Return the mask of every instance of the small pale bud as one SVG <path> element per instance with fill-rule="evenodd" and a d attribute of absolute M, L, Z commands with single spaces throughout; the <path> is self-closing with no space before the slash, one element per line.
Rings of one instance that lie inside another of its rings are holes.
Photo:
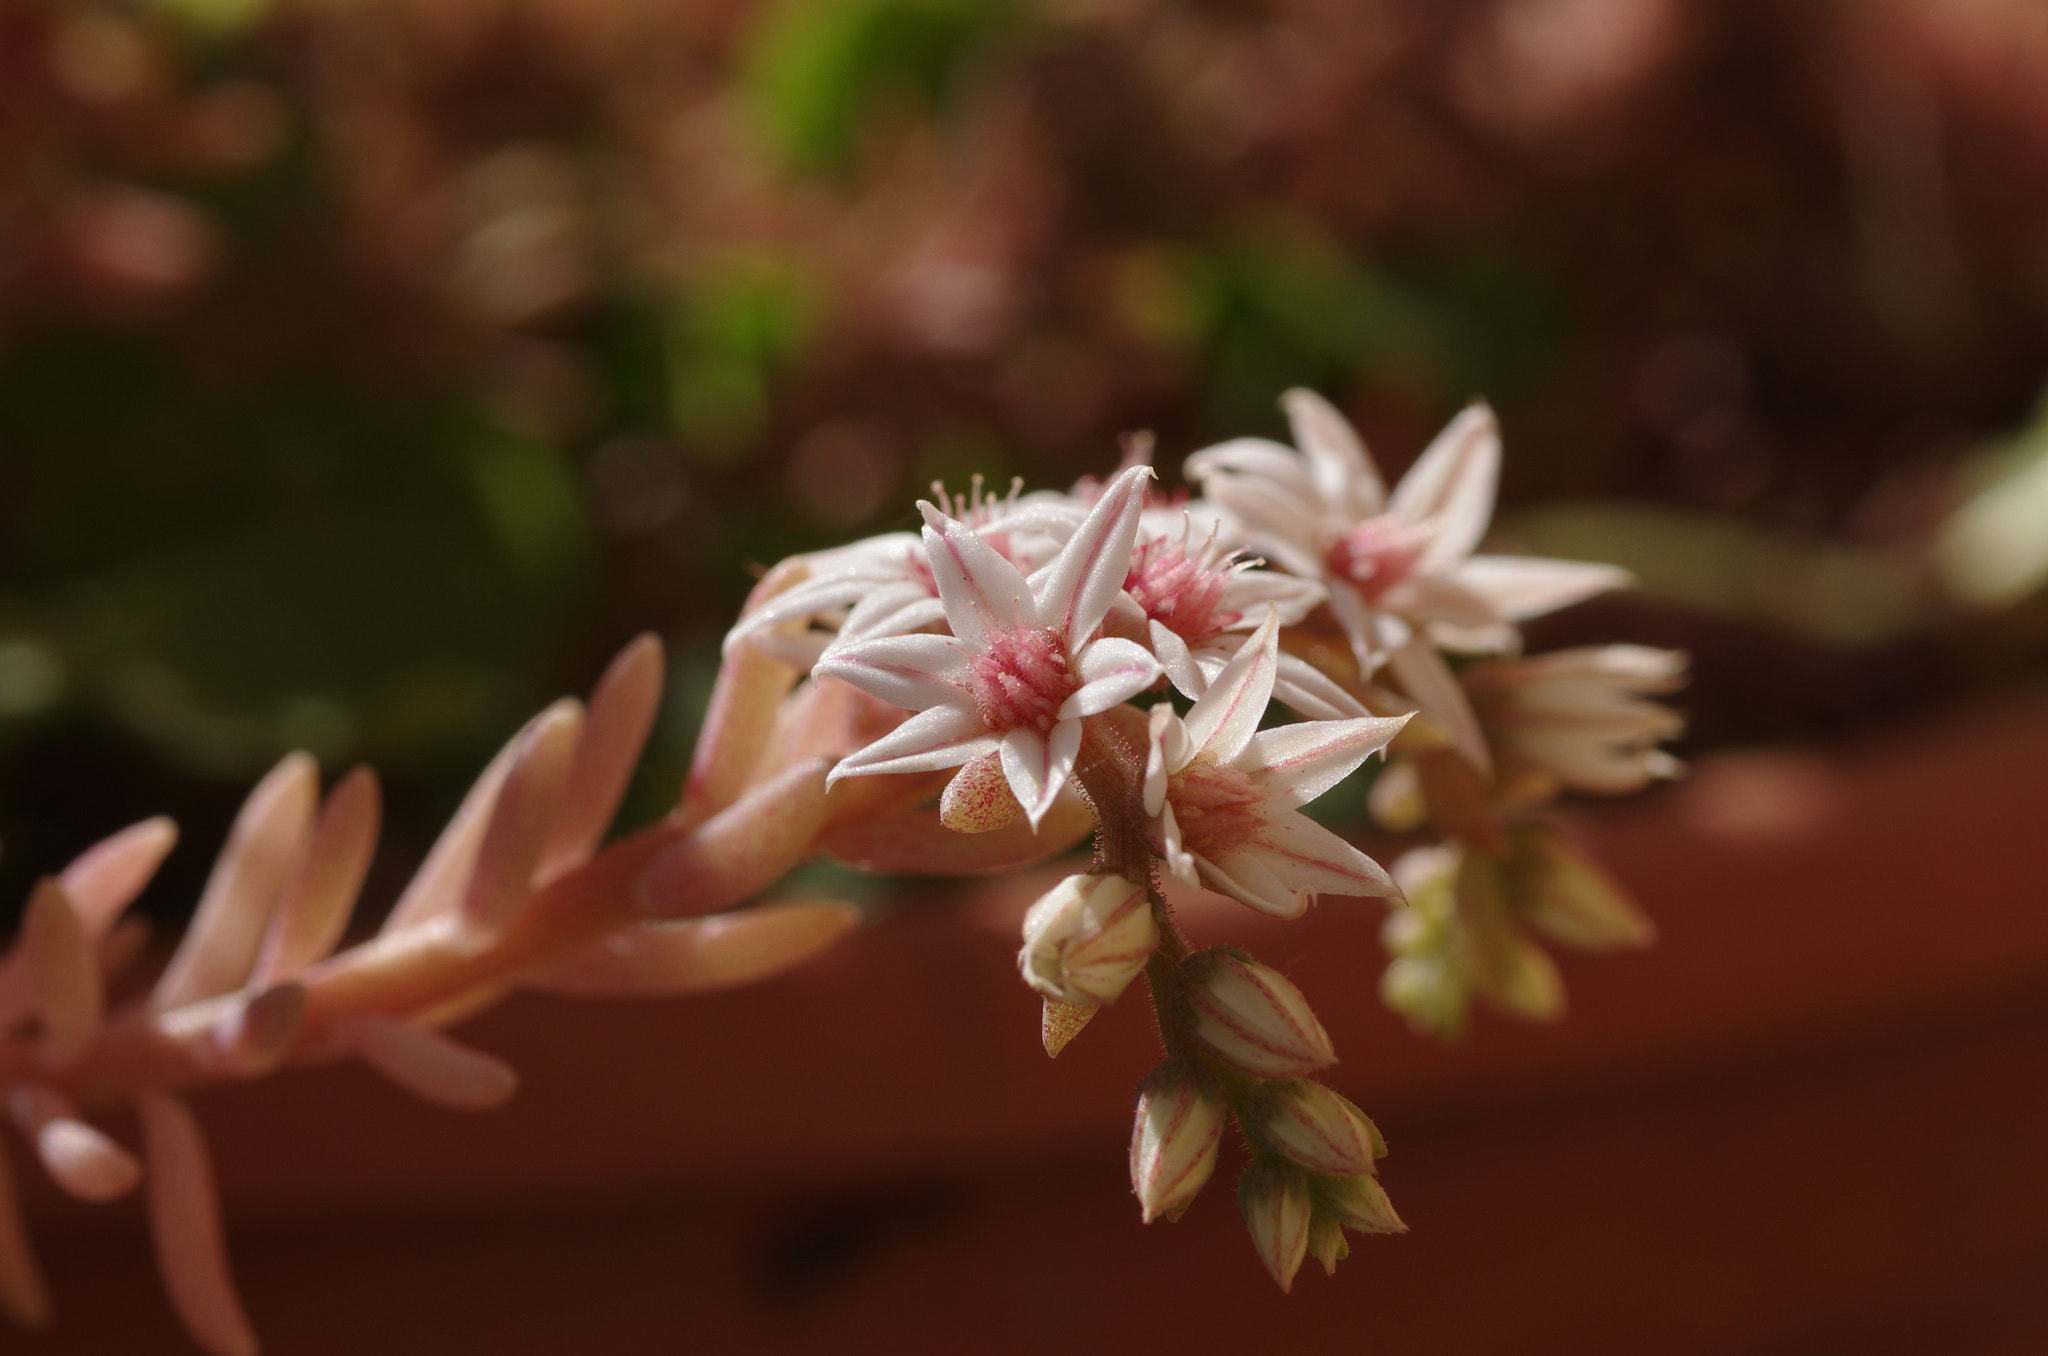
<path fill-rule="evenodd" d="M 1049 998 L 1063 1003 L 1112 1003 L 1144 967 L 1160 938 L 1145 887 L 1123 876 L 1079 875 L 1067 878 L 1033 905 L 1025 917 L 1019 963 L 1026 982 Z"/>
<path fill-rule="evenodd" d="M 1368 809 L 1375 823 L 1392 834 L 1418 829 L 1427 821 L 1429 808 L 1423 792 L 1417 766 L 1413 759 L 1392 759 L 1373 781 L 1367 797 Z"/>
<path fill-rule="evenodd" d="M 946 785 L 940 800 L 940 820 L 944 826 L 957 832 L 973 834 L 1000 829 L 1016 819 L 1023 809 L 1011 789 L 998 753 L 991 753 L 964 764 Z"/>
<path fill-rule="evenodd" d="M 1267 1268 L 1284 1293 L 1288 1290 L 1308 1250 L 1311 1215 L 1311 1202 L 1305 1177 L 1298 1168 L 1268 1159 L 1255 1160 L 1239 1180 L 1238 1201 L 1253 1242 Z"/>
<path fill-rule="evenodd" d="M 1313 1173 L 1343 1176 L 1372 1173 L 1376 1155 L 1376 1132 L 1368 1118 L 1346 1099 L 1321 1084 L 1303 1080 L 1269 1085 L 1266 1116 L 1258 1123 L 1258 1133 L 1295 1164 Z"/>
<path fill-rule="evenodd" d="M 1308 1250 L 1324 1268 L 1327 1274 L 1333 1275 L 1338 1262 L 1349 1256 L 1349 1247 L 1342 1226 L 1328 1216 L 1318 1212 L 1311 1219 Z"/>
<path fill-rule="evenodd" d="M 1408 1227 L 1399 1219 L 1385 1191 L 1374 1176 L 1362 1175 L 1325 1180 L 1319 1184 L 1320 1210 L 1346 1228 L 1370 1233 L 1403 1233 Z"/>
<path fill-rule="evenodd" d="M 1234 951 L 1217 949 L 1192 956 L 1184 965 L 1184 994 L 1193 1012 L 1195 1036 L 1218 1057 L 1245 1072 L 1261 1078 L 1298 1078 L 1336 1061 L 1332 1043 L 1301 991 L 1281 974 Z"/>
<path fill-rule="evenodd" d="M 1130 1159 L 1133 1188 L 1140 1201 L 1146 1224 L 1162 1216 L 1177 1219 L 1211 1176 L 1226 1115 L 1225 1104 L 1205 1076 L 1193 1063 L 1174 1058 L 1158 1067 L 1142 1087 L 1136 1113 Z"/>
<path fill-rule="evenodd" d="M 1529 923 L 1558 941 L 1586 950 L 1599 951 L 1648 947 L 1656 941 L 1656 927 L 1612 877 L 1563 837 L 1547 827 L 1530 825 L 1511 834 L 1522 915 Z"/>

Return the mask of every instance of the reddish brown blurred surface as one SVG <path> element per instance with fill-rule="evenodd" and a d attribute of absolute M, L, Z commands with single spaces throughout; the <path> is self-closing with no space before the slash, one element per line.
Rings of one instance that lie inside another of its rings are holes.
<path fill-rule="evenodd" d="M 1360 1240 L 1333 1280 L 1310 1269 L 1284 1299 L 1259 1270 L 1230 1203 L 1231 1159 L 1182 1224 L 1141 1227 L 1121 1171 L 1131 1087 L 1156 1056 L 1141 1002 L 1111 1010 L 1055 1064 L 1037 1049 L 1035 1000 L 1010 974 L 1015 919 L 1034 882 L 1019 878 L 961 906 L 907 911 L 802 972 L 751 990 L 688 1001 L 601 1005 L 518 999 L 467 1028 L 471 1039 L 516 1061 L 526 1082 L 509 1112 L 471 1119 L 418 1106 L 354 1067 L 301 1072 L 201 1099 L 226 1190 L 237 1271 L 272 1353 L 750 1350 L 1267 1350 L 1313 1342 L 1392 1351 L 2033 1352 L 2048 1346 L 2040 1267 L 2048 1258 L 2048 901 L 2036 865 L 2047 821 L 2048 703 L 2038 695 L 1823 752 L 1730 752 L 1663 794 L 1584 815 L 1579 827 L 1665 929 L 1654 953 L 1566 965 L 1575 1012 L 1557 1029 L 1486 1020 L 1448 1051 L 1408 1034 L 1376 1004 L 1376 914 L 1337 900 L 1290 926 L 1184 900 L 1195 933 L 1244 940 L 1313 995 L 1344 1058 L 1335 1082 L 1376 1115 L 1393 1146 L 1382 1172 L 1412 1234 Z M 54 1353 L 184 1349 L 152 1279 L 138 1209 L 91 1210 L 42 1198 L 37 1222 L 61 1317 L 53 1333 L 21 1348 Z"/>

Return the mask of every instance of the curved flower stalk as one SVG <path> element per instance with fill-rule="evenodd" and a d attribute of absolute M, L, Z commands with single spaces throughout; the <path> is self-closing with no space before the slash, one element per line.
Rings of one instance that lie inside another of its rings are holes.
<path fill-rule="evenodd" d="M 645 636 L 626 648 L 600 681 L 589 704 L 557 702 L 522 730 L 483 774 L 375 937 L 338 952 L 377 840 L 379 801 L 375 775 L 359 767 L 321 797 L 314 763 L 291 754 L 250 793 L 221 851 L 190 928 L 148 991 L 110 1006 L 140 948 L 141 921 L 122 918 L 177 839 L 169 821 L 152 819 L 105 840 L 34 890 L 21 934 L 0 961 L 0 1088 L 17 1129 L 60 1188 L 83 1201 L 109 1201 L 143 1185 L 165 1290 L 195 1341 L 210 1353 L 253 1353 L 258 1343 L 230 1279 L 207 1147 L 186 1093 L 207 1083 L 257 1078 L 287 1063 L 354 1057 L 418 1096 L 454 1109 L 488 1109 L 513 1095 L 517 1074 L 499 1058 L 463 1045 L 438 1029 L 521 986 L 597 996 L 698 992 L 764 978 L 806 960 L 857 922 L 853 907 L 828 901 L 791 901 L 728 913 L 811 852 L 832 821 L 818 758 L 763 770 L 765 784 L 686 828 L 678 815 L 600 849 L 653 720 L 663 683 L 660 646 Z M 0 1307 L 27 1327 L 49 1321 L 49 1302 L 0 1161 Z M 134 1105 L 143 1131 L 139 1159 L 95 1126 L 89 1113 L 114 1102 Z M 741 758 L 748 745 L 728 740 L 710 746 Z"/>

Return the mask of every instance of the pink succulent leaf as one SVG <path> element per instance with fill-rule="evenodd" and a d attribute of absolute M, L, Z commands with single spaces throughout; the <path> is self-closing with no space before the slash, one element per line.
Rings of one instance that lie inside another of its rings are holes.
<path fill-rule="evenodd" d="M 1498 615 L 1513 622 L 1542 615 L 1608 591 L 1630 587 L 1633 581 L 1629 572 L 1613 565 L 1529 557 L 1483 555 L 1471 557 L 1457 566 L 1450 576 L 1458 585 L 1487 600 Z"/>
<path fill-rule="evenodd" d="M 22 923 L 32 1003 L 42 1025 L 40 1052 L 43 1063 L 54 1071 L 68 1068 L 86 1052 L 98 1030 L 104 1013 L 104 997 L 94 941 L 58 881 L 46 877 L 34 888 Z"/>
<path fill-rule="evenodd" d="M 836 678 L 895 706 L 917 711 L 966 700 L 972 655 L 966 646 L 955 637 L 926 634 L 880 636 L 837 650 L 821 660 L 815 671 L 816 675 Z"/>
<path fill-rule="evenodd" d="M 1348 841 L 1299 813 L 1270 814 L 1253 842 L 1240 850 L 1239 856 L 1252 856 L 1293 889 L 1312 893 L 1400 898 L 1402 892 L 1384 868 Z"/>
<path fill-rule="evenodd" d="M 382 1014 L 360 1013 L 343 1018 L 337 1027 L 348 1046 L 370 1067 L 421 1099 L 455 1110 L 489 1110 L 504 1104 L 517 1089 L 517 1075 L 508 1063 L 435 1032 Z"/>
<path fill-rule="evenodd" d="M 1353 719 L 1369 715 L 1368 709 L 1326 674 L 1298 656 L 1283 652 L 1279 655 L 1273 697 L 1301 718 L 1313 721 Z"/>
<path fill-rule="evenodd" d="M 1149 636 L 1162 670 L 1177 690 L 1192 699 L 1198 698 L 1207 690 L 1208 680 L 1185 640 L 1155 619 L 1148 623 Z"/>
<path fill-rule="evenodd" d="M 1486 740 L 1465 692 L 1436 649 L 1425 639 L 1417 638 L 1393 651 L 1389 658 L 1389 668 L 1404 694 L 1417 703 L 1419 710 L 1443 727 L 1455 750 L 1484 776 L 1491 776 L 1492 762 Z"/>
<path fill-rule="evenodd" d="M 170 1300 L 193 1339 L 213 1356 L 256 1356 L 257 1341 L 233 1283 L 226 1254 L 211 1163 L 196 1119 L 182 1100 L 166 1094 L 146 1094 L 138 1100 L 147 1166 L 147 1199 L 157 1262 Z"/>
<path fill-rule="evenodd" d="M 50 1322 L 52 1304 L 30 1240 L 5 1148 L 0 1146 L 0 1308 L 17 1324 L 28 1329 L 41 1329 Z"/>
<path fill-rule="evenodd" d="M 558 808 L 584 724 L 582 704 L 566 698 L 551 705 L 530 723 L 507 772 L 482 836 L 461 904 L 463 919 L 473 926 L 496 930 L 509 922 L 532 892 L 534 877 L 549 826 Z"/>
<path fill-rule="evenodd" d="M 1163 673 L 1160 662 L 1150 651 L 1132 641 L 1106 636 L 1087 645 L 1076 658 L 1075 670 L 1083 685 L 1071 694 L 1058 709 L 1057 716 L 1063 722 L 1087 717 L 1117 706 L 1151 687 Z"/>
<path fill-rule="evenodd" d="M 1097 629 L 1117 598 L 1128 572 L 1147 483 L 1155 474 L 1148 465 L 1136 465 L 1124 471 L 1111 481 L 1078 529 L 1039 578 L 1038 608 L 1041 622 L 1056 629 L 1070 647 L 1080 648 Z"/>
<path fill-rule="evenodd" d="M 1470 555 L 1484 535 L 1492 516 L 1501 456 L 1498 427 L 1490 407 L 1477 402 L 1458 414 L 1430 445 L 1392 493 L 1388 511 L 1409 523 L 1428 523 L 1434 530 L 1416 566 L 1420 574 L 1445 572 Z"/>
<path fill-rule="evenodd" d="M 97 1204 L 117 1199 L 132 1191 L 142 1178 L 141 1166 L 134 1157 L 93 1126 L 83 1121 L 69 1099 L 51 1088 L 20 1085 L 8 1096 L 8 1109 L 23 1138 L 34 1144 L 48 1174 L 66 1193 Z"/>
<path fill-rule="evenodd" d="M 1000 742 L 1002 769 L 1034 832 L 1073 772 L 1083 732 L 1079 720 L 1060 720 L 1047 735 L 1029 727 L 1007 730 Z"/>
<path fill-rule="evenodd" d="M 129 904 L 137 897 L 176 842 L 179 835 L 174 821 L 160 816 L 134 825 L 92 846 L 65 868 L 58 880 L 78 911 L 81 919 L 95 937 L 103 936 Z"/>
<path fill-rule="evenodd" d="M 382 803 L 376 776 L 368 767 L 358 767 L 345 776 L 329 795 L 315 827 L 310 846 L 271 919 L 249 983 L 260 987 L 291 975 L 328 954 L 342 936 L 368 870 L 377 843 Z"/>
<path fill-rule="evenodd" d="M 851 775 L 934 771 L 954 767 L 997 748 L 999 740 L 975 710 L 956 705 L 935 706 L 914 716 L 889 734 L 840 760 L 830 773 L 830 780 Z"/>
<path fill-rule="evenodd" d="M 1185 724 L 1191 744 L 1220 763 L 1234 760 L 1256 732 L 1271 697 L 1277 666 L 1278 615 L 1270 610 L 1258 632 L 1248 639 L 1187 713 Z"/>
<path fill-rule="evenodd" d="M 251 792 L 237 818 L 207 884 L 193 920 L 154 991 L 152 1001 L 158 1008 L 169 1008 L 226 992 L 243 984 L 251 972 L 270 913 L 298 863 L 313 829 L 318 790 L 317 770 L 311 757 L 299 752 L 285 757 Z"/>
<path fill-rule="evenodd" d="M 1287 414 L 1295 443 L 1309 461 L 1317 494 L 1347 517 L 1360 520 L 1384 512 L 1386 491 L 1378 469 L 1351 424 L 1319 394 L 1297 387 L 1283 394 L 1281 404 Z"/>
<path fill-rule="evenodd" d="M 653 728 L 665 689 L 665 660 L 661 641 L 653 634 L 642 634 L 627 644 L 611 662 L 594 687 L 561 802 L 549 830 L 536 878 L 544 882 L 589 859 L 601 842 L 625 796 L 642 751 Z"/>
<path fill-rule="evenodd" d="M 1380 753 L 1409 720 L 1409 716 L 1390 718 L 1366 717 L 1347 720 L 1314 720 L 1256 732 L 1237 761 L 1240 767 L 1265 771 L 1267 795 L 1288 807 L 1298 807 L 1322 795 L 1357 768 L 1373 753 Z"/>
<path fill-rule="evenodd" d="M 945 613 L 955 635 L 973 650 L 987 650 L 989 631 L 1012 631 L 1040 624 L 1029 584 L 1019 569 L 966 527 L 920 501 L 928 525 L 924 530 L 925 549 Z"/>
<path fill-rule="evenodd" d="M 379 930 L 388 935 L 450 910 L 458 904 L 503 781 L 523 737 L 523 731 L 505 744 L 473 784 Z"/>
<path fill-rule="evenodd" d="M 852 905 L 831 901 L 804 901 L 772 904 L 688 922 L 646 924 L 622 930 L 577 953 L 550 962 L 522 978 L 524 986 L 560 994 L 595 997 L 660 996 L 710 992 L 751 983 L 791 969 L 833 944 L 859 924 L 860 911 Z"/>

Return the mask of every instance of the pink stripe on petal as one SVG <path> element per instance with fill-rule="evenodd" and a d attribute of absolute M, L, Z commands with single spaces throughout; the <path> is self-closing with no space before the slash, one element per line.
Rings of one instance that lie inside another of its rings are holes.
<path fill-rule="evenodd" d="M 968 528 L 920 502 L 927 524 L 923 536 L 928 560 L 953 633 L 971 649 L 986 650 L 989 628 L 1008 631 L 1039 624 L 1028 584 L 1020 571 Z"/>
<path fill-rule="evenodd" d="M 226 1253 L 211 1163 L 196 1119 L 182 1100 L 166 1094 L 144 1094 L 138 1101 L 148 1173 L 146 1194 L 157 1261 L 170 1301 L 194 1341 L 215 1356 L 255 1356 L 258 1343 L 233 1283 Z"/>
<path fill-rule="evenodd" d="M 1418 573 L 1444 573 L 1471 554 L 1483 536 L 1493 513 L 1501 453 L 1498 427 L 1490 407 L 1476 402 L 1458 414 L 1430 445 L 1391 494 L 1388 511 L 1411 523 L 1428 523 L 1434 530 L 1417 563 Z"/>
<path fill-rule="evenodd" d="M 922 710 L 963 700 L 969 673 L 969 653 L 961 641 L 951 636 L 919 634 L 876 637 L 833 651 L 816 665 L 814 675 L 836 678 L 893 705 L 911 710 Z"/>
<path fill-rule="evenodd" d="M 1083 718 L 1115 707 L 1152 687 L 1162 674 L 1161 665 L 1151 652 L 1134 642 L 1117 638 L 1102 638 L 1090 644 L 1076 658 L 1076 670 L 1083 683 L 1058 709 L 1057 718 L 1063 721 Z"/>
<path fill-rule="evenodd" d="M 1295 811 L 1272 815 L 1251 842 L 1236 853 L 1233 860 L 1253 859 L 1292 889 L 1334 894 L 1401 898 L 1401 891 L 1384 868 L 1349 842 Z"/>
<path fill-rule="evenodd" d="M 443 1107 L 458 1110 L 489 1110 L 504 1104 L 517 1089 L 517 1075 L 508 1063 L 436 1033 L 381 1014 L 358 1013 L 341 1020 L 337 1028 L 345 1042 L 367 1065 L 413 1094 Z"/>
<path fill-rule="evenodd" d="M 1031 729 L 1015 729 L 1003 734 L 1000 746 L 1003 770 L 1032 827 L 1035 831 L 1072 773 L 1081 738 L 1080 721 L 1064 720 L 1057 722 L 1048 736 Z"/>
<path fill-rule="evenodd" d="M 915 715 L 887 735 L 839 761 L 830 774 L 832 780 L 849 775 L 933 771 L 960 765 L 997 747 L 998 739 L 976 711 L 958 706 L 937 706 Z"/>
<path fill-rule="evenodd" d="M 1256 732 L 1272 694 L 1278 664 L 1277 616 L 1269 610 L 1266 620 L 1229 661 L 1184 718 L 1188 736 L 1195 746 L 1219 763 L 1228 763 L 1239 755 Z"/>
<path fill-rule="evenodd" d="M 1081 525 L 1039 579 L 1038 610 L 1042 624 L 1055 628 L 1070 647 L 1081 647 L 1100 625 L 1129 575 L 1131 556 L 1148 481 L 1156 477 L 1151 467 L 1138 464 L 1119 474 L 1108 486 Z"/>
<path fill-rule="evenodd" d="M 1267 795 L 1292 808 L 1316 799 L 1363 763 L 1372 753 L 1381 752 L 1409 721 L 1410 716 L 1390 718 L 1365 717 L 1348 720 L 1315 720 L 1255 733 L 1237 764 L 1246 771 L 1265 771 L 1264 788 Z"/>

